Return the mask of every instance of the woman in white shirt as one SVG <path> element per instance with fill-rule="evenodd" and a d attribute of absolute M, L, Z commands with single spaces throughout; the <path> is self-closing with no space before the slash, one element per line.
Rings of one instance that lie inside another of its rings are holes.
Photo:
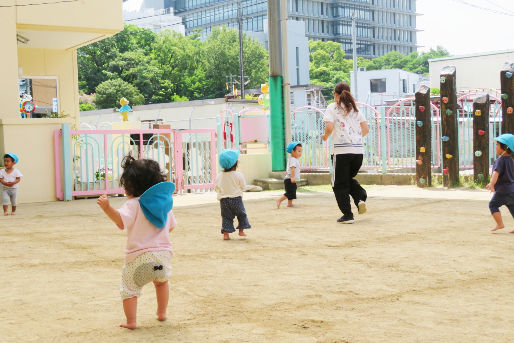
<path fill-rule="evenodd" d="M 336 221 L 340 223 L 350 224 L 354 222 L 354 217 L 351 209 L 350 196 L 353 198 L 354 202 L 358 209 L 359 214 L 367 212 L 365 203 L 367 196 L 366 192 L 354 178 L 357 174 L 362 164 L 364 151 L 362 139 L 369 133 L 369 126 L 364 116 L 358 109 L 351 93 L 349 85 L 345 83 L 338 83 L 334 89 L 334 102 L 327 107 L 324 117 L 325 127 L 325 132 L 321 138 L 326 141 L 331 134 L 332 136 L 332 161 L 333 165 L 332 186 L 339 208 L 344 215 Z"/>

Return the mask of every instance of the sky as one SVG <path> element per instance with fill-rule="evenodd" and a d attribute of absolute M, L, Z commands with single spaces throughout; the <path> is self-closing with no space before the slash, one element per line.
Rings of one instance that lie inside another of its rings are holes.
<path fill-rule="evenodd" d="M 421 15 L 417 17 L 417 28 L 424 31 L 418 33 L 418 44 L 423 46 L 418 50 L 426 51 L 439 45 L 447 49 L 451 55 L 460 55 L 502 50 L 514 50 L 514 0 L 417 0 L 417 13 Z M 485 9 L 507 13 L 511 15 L 494 13 Z M 471 5 L 477 6 L 483 8 L 476 8 Z"/>

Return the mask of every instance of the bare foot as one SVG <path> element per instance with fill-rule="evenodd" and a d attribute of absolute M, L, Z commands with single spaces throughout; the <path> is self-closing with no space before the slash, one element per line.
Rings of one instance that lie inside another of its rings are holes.
<path fill-rule="evenodd" d="M 223 233 L 224 237 L 223 239 L 226 240 L 230 240 L 229 233 L 225 232 Z"/>
<path fill-rule="evenodd" d="M 511 231 L 508 233 L 514 234 L 514 230 L 512 231 Z"/>
<path fill-rule="evenodd" d="M 244 232 L 243 230 L 239 230 L 239 236 L 247 236 Z"/>
<path fill-rule="evenodd" d="M 157 319 L 160 321 L 166 321 L 167 318 L 166 313 L 161 314 L 157 313 Z"/>
<path fill-rule="evenodd" d="M 132 330 L 134 330 L 136 327 L 136 323 L 129 323 L 125 322 L 120 324 L 120 327 L 126 328 Z"/>
<path fill-rule="evenodd" d="M 13 212 L 10 214 L 14 216 L 14 215 L 17 213 Z"/>
<path fill-rule="evenodd" d="M 279 198 L 276 202 L 277 205 L 277 209 L 279 209 L 281 204 L 281 202 Z"/>
<path fill-rule="evenodd" d="M 287 207 L 294 207 L 294 205 L 292 204 L 288 204 Z"/>
<path fill-rule="evenodd" d="M 504 228 L 504 225 L 497 225 L 496 227 L 491 230 L 492 232 L 493 230 L 493 232 Z"/>
<path fill-rule="evenodd" d="M 8 212 L 4 212 L 4 216 L 8 216 L 10 214 Z"/>

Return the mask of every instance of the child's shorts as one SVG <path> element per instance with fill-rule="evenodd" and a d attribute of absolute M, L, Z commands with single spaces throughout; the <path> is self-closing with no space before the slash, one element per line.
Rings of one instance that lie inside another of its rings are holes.
<path fill-rule="evenodd" d="M 506 205 L 514 219 L 514 193 L 506 194 L 502 194 L 494 193 L 493 197 L 492 198 L 489 203 L 489 207 L 491 214 L 495 213 L 496 212 L 500 212 L 499 207 Z"/>
<path fill-rule="evenodd" d="M 296 183 L 292 183 L 290 178 L 286 178 L 288 179 L 284 179 L 284 183 L 285 191 L 284 196 L 286 196 L 288 200 L 291 200 L 296 199 L 297 184 Z"/>
<path fill-rule="evenodd" d="M 3 205 L 9 205 L 9 200 L 12 206 L 16 206 L 18 204 L 16 203 L 17 197 L 17 188 L 3 188 Z"/>
<path fill-rule="evenodd" d="M 222 198 L 220 201 L 220 205 L 222 220 L 222 225 L 221 234 L 226 232 L 230 233 L 235 232 L 233 221 L 236 216 L 238 219 L 238 224 L 237 228 L 238 230 L 251 228 L 245 209 L 242 199 L 242 197 L 237 197 L 233 198 Z"/>
<path fill-rule="evenodd" d="M 122 300 L 134 297 L 139 297 L 141 293 L 141 290 L 144 285 L 153 281 L 162 282 L 167 281 L 171 276 L 171 253 L 168 251 L 149 251 L 140 255 L 134 260 L 124 265 L 122 271 L 122 278 L 120 290 Z"/>

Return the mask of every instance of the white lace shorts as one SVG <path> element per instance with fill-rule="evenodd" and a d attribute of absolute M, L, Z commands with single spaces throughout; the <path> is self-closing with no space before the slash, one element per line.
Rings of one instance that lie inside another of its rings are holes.
<path fill-rule="evenodd" d="M 141 293 L 141 290 L 144 285 L 153 281 L 162 282 L 167 281 L 171 276 L 171 253 L 168 251 L 150 251 L 140 255 L 134 260 L 123 266 L 122 273 L 122 277 L 120 289 L 121 297 L 123 299 L 131 298 L 135 296 L 139 297 Z"/>

